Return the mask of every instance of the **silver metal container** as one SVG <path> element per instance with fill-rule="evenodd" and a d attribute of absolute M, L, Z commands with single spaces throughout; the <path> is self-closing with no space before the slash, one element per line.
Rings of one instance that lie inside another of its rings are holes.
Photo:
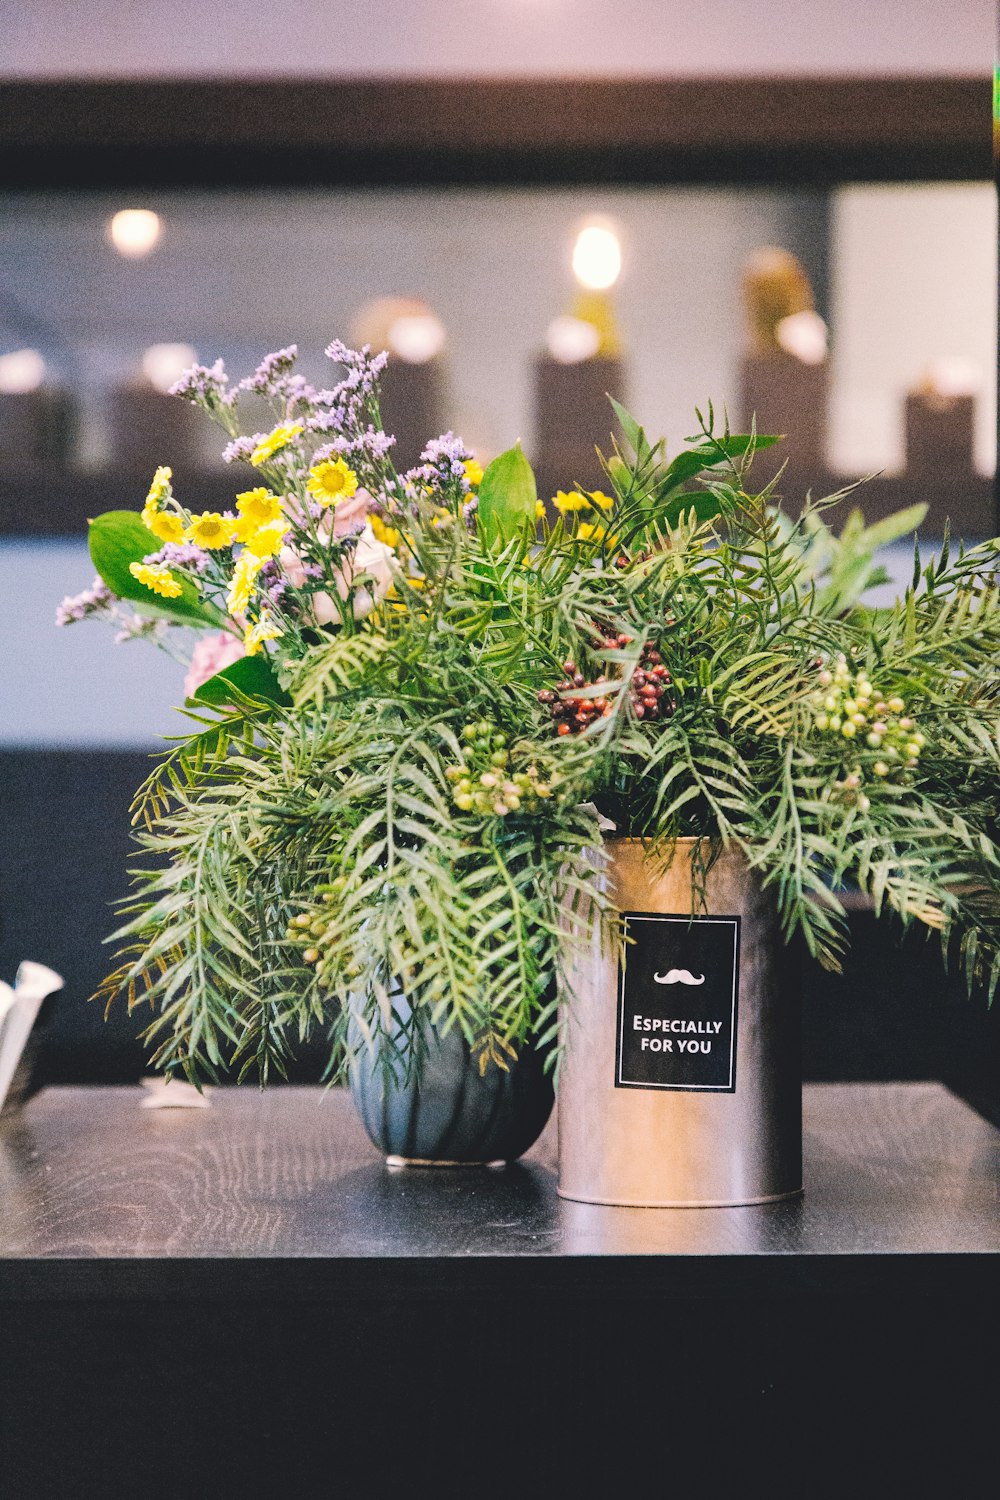
<path fill-rule="evenodd" d="M 773 905 L 737 851 L 725 851 L 706 874 L 704 906 L 692 916 L 691 868 L 697 840 L 681 839 L 666 871 L 648 860 L 640 840 L 611 838 L 604 847 L 605 877 L 629 938 L 602 948 L 599 937 L 570 957 L 571 1002 L 561 1020 L 564 1049 L 558 1084 L 559 1194 L 582 1202 L 647 1207 L 706 1207 L 762 1203 L 801 1192 L 801 1074 L 799 987 L 779 934 Z"/>

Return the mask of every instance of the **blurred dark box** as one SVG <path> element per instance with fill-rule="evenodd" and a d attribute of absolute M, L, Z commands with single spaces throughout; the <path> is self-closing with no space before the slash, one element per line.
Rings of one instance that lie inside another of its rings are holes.
<path fill-rule="evenodd" d="M 188 402 L 161 392 L 146 382 L 133 382 L 113 388 L 109 406 L 110 461 L 113 467 L 131 472 L 152 472 L 160 465 L 192 470 L 203 469 L 208 461 L 207 441 L 209 437 L 216 437 L 214 447 L 218 448 L 217 432 L 203 414 Z"/>
<path fill-rule="evenodd" d="M 907 474 L 942 477 L 957 474 L 967 475 L 973 473 L 975 398 L 971 395 L 947 396 L 924 392 L 908 393 L 905 404 L 905 449 Z"/>
<path fill-rule="evenodd" d="M 7 470 L 43 467 L 67 468 L 73 460 L 77 433 L 77 406 L 69 392 L 57 387 L 43 386 L 33 391 L 0 394 L 0 467 Z"/>
<path fill-rule="evenodd" d="M 442 433 L 442 376 L 441 361 L 436 358 L 417 363 L 390 357 L 381 379 L 380 407 L 384 430 L 397 438 L 391 455 L 396 468 L 401 472 L 417 465 L 422 451 L 429 440 Z"/>
<path fill-rule="evenodd" d="M 826 467 L 828 393 L 828 361 L 809 364 L 782 350 L 776 350 L 745 355 L 741 363 L 739 405 L 739 431 L 748 432 L 753 418 L 759 434 L 785 436 L 775 455 L 780 462 L 787 462 L 797 475 L 812 477 L 824 474 Z"/>
<path fill-rule="evenodd" d="M 574 363 L 562 363 L 542 354 L 535 363 L 535 439 L 532 458 L 539 477 L 539 494 L 546 499 L 558 489 L 569 489 L 579 485 L 588 490 L 599 489 L 607 483 L 595 450 L 595 442 L 606 452 L 610 450 L 610 436 L 616 424 L 608 395 L 627 405 L 624 362 L 618 357 L 599 356 Z"/>

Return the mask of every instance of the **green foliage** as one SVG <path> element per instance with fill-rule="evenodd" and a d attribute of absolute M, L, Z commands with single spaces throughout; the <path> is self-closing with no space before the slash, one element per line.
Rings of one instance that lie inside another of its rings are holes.
<path fill-rule="evenodd" d="M 236 697 L 261 700 L 282 707 L 290 707 L 291 699 L 280 685 L 268 658 L 259 655 L 240 658 L 205 681 L 193 694 L 193 701 L 214 706 L 226 706 Z"/>
<path fill-rule="evenodd" d="M 528 531 L 534 532 L 537 493 L 534 474 L 518 442 L 491 462 L 485 471 L 478 492 L 478 513 L 481 532 L 487 546 L 504 545 Z"/>
<path fill-rule="evenodd" d="M 171 599 L 157 596 L 132 576 L 128 566 L 159 550 L 162 544 L 133 511 L 110 511 L 89 522 L 88 540 L 91 558 L 99 575 L 116 596 L 134 602 L 144 614 L 166 618 L 180 624 L 222 626 L 224 618 L 218 609 L 202 599 L 195 585 L 188 579 L 180 580 L 181 591 L 178 597 Z"/>
<path fill-rule="evenodd" d="M 407 1053 L 417 1034 L 390 1037 L 394 995 L 403 990 L 415 1013 L 458 1028 L 487 1063 L 499 1065 L 529 1036 L 552 1039 L 556 1003 L 566 999 L 566 932 L 613 921 L 595 866 L 600 814 L 663 853 L 681 835 L 740 849 L 774 897 L 786 938 L 797 934 L 822 965 L 839 967 L 848 935 L 840 890 L 851 883 L 902 924 L 923 924 L 991 994 L 1000 977 L 1000 607 L 998 542 L 953 555 L 947 543 L 890 608 L 867 607 L 863 591 L 879 578 L 876 547 L 919 524 L 919 509 L 867 529 L 856 512 L 835 535 L 822 501 L 793 523 L 781 514 L 775 482 L 751 492 L 748 467 L 766 439 L 712 431 L 711 412 L 693 445 L 671 459 L 618 407 L 625 444 L 607 458 L 614 508 L 546 525 L 528 549 L 535 488 L 519 448 L 497 460 L 480 487 L 478 525 L 441 523 L 440 507 L 416 497 L 408 522 L 409 573 L 367 618 L 311 640 L 283 679 L 294 708 L 234 680 L 196 719 L 197 731 L 166 758 L 137 799 L 141 852 L 135 897 L 125 914 L 123 963 L 108 985 L 153 1005 L 149 1033 L 159 1065 L 197 1079 L 230 1067 L 265 1077 L 283 1069 L 300 1038 L 325 1030 L 333 1077 L 349 1054 L 348 1007 L 362 1036 L 382 1035 L 387 1060 Z M 503 789 L 515 768 L 553 795 L 521 804 Z"/>

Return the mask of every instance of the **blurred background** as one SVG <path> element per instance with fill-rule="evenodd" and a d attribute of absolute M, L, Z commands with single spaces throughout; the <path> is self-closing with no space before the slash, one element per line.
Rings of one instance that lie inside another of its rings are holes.
<path fill-rule="evenodd" d="M 878 475 L 857 499 L 870 518 L 925 500 L 921 548 L 937 547 L 946 525 L 970 542 L 996 532 L 997 198 L 991 175 L 989 109 L 994 10 L 987 0 L 955 0 L 945 28 L 931 0 L 887 0 L 864 16 L 847 0 L 812 11 L 789 0 L 727 0 L 704 11 L 646 0 L 389 0 L 379 5 L 278 0 L 270 6 L 96 0 L 84 12 L 40 0 L 5 13 L 5 75 L 0 84 L 0 577 L 5 632 L 0 672 L 0 975 L 26 956 L 54 965 L 68 980 L 42 1034 L 42 1077 L 89 1081 L 136 1076 L 144 1066 L 135 1023 L 119 1012 L 108 1026 L 85 999 L 105 972 L 111 901 L 124 892 L 129 799 L 162 735 L 178 732 L 182 669 L 140 641 L 117 646 L 95 626 L 54 629 L 55 605 L 89 585 L 86 516 L 142 503 L 154 466 L 168 462 L 188 492 L 221 509 L 235 490 L 214 430 L 164 393 L 186 364 L 220 358 L 240 378 L 270 350 L 297 341 L 305 375 L 327 384 L 322 349 L 334 336 L 390 347 L 385 420 L 411 463 L 424 439 L 452 427 L 486 459 L 520 437 L 546 491 L 599 481 L 592 447 L 611 435 L 610 390 L 674 450 L 710 402 L 734 424 L 787 433 L 782 493 L 788 508 L 866 474 Z M 965 1001 L 922 945 L 895 952 L 860 910 L 854 966 L 843 983 L 809 974 L 805 1059 L 810 1077 L 945 1077 L 987 1097 L 997 1084 L 997 1027 L 980 1003 Z M 913 567 L 910 542 L 888 558 L 900 579 Z"/>

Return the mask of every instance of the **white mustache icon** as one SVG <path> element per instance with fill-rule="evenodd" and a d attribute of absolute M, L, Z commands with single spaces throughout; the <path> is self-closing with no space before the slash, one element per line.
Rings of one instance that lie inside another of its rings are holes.
<path fill-rule="evenodd" d="M 689 971 L 685 969 L 669 969 L 665 975 L 654 974 L 654 982 L 661 984 L 672 984 L 679 983 L 694 986 L 700 985 L 704 983 L 705 976 L 696 977 Z"/>

